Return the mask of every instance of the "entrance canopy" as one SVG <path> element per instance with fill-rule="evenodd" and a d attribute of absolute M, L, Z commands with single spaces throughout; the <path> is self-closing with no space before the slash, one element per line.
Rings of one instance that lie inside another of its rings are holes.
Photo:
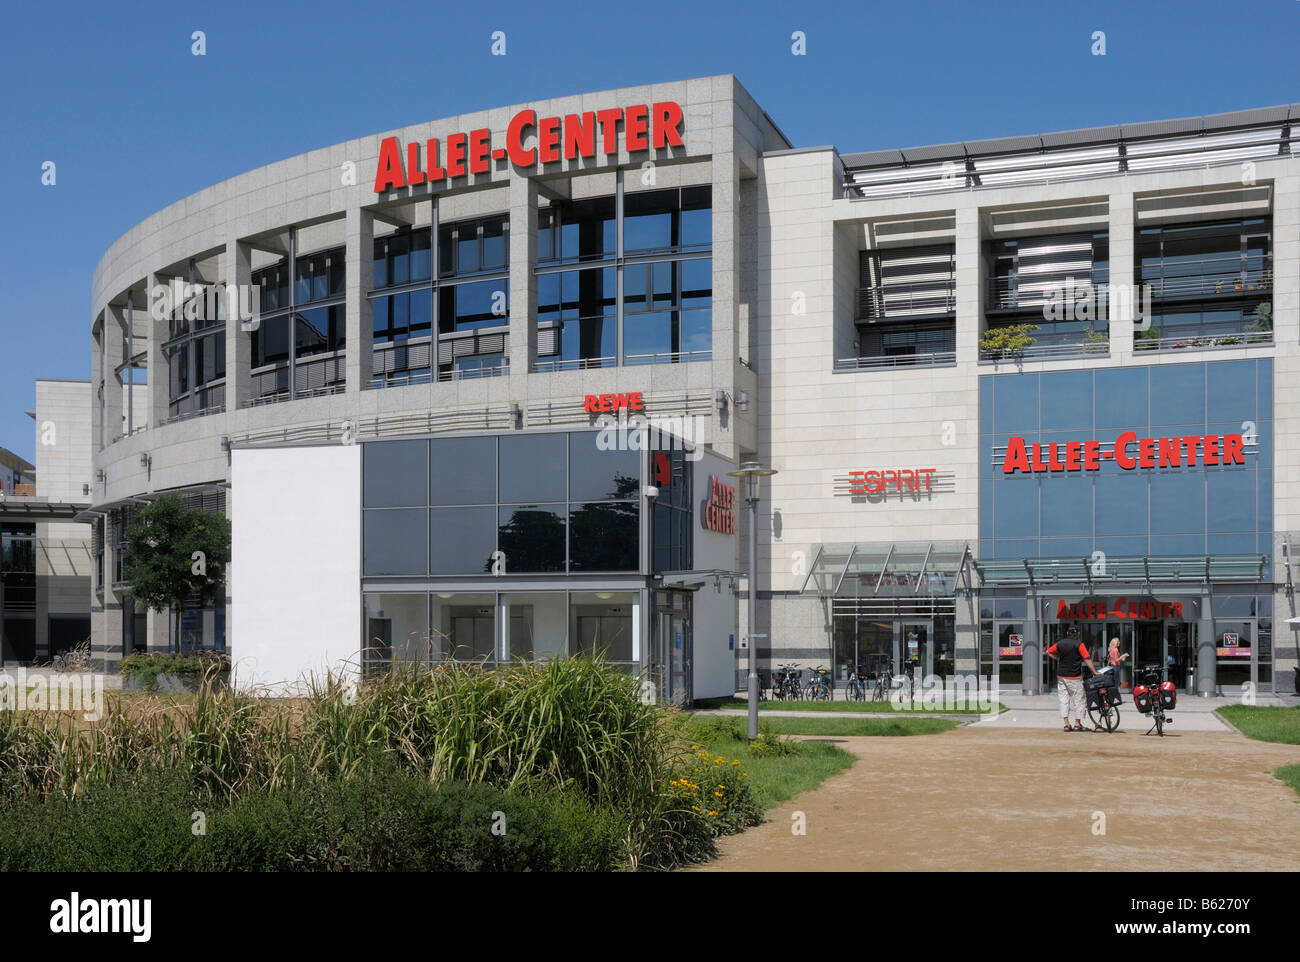
<path fill-rule="evenodd" d="M 827 544 L 818 547 L 800 592 L 832 599 L 838 612 L 848 606 L 860 611 L 870 608 L 907 608 L 951 611 L 959 581 L 969 588 L 969 574 L 963 571 L 970 559 L 969 547 L 963 542 L 879 542 Z"/>
<path fill-rule="evenodd" d="M 1225 583 L 1253 584 L 1265 581 L 1268 573 L 1269 556 L 1258 554 L 1233 554 L 1178 556 L 1107 556 L 1097 553 L 1094 557 L 972 560 L 969 566 L 979 575 L 980 587 L 1005 587 L 1032 588 L 1054 586 L 1072 586 L 1094 591 L 1121 584 L 1170 585 L 1196 586 Z"/>

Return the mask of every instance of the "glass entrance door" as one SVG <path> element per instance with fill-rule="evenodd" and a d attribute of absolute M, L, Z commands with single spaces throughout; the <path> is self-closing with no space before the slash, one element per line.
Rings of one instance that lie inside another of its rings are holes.
<path fill-rule="evenodd" d="M 932 624 L 928 621 L 903 621 L 899 623 L 896 663 L 900 665 L 903 673 L 912 679 L 914 690 L 918 689 L 924 677 L 933 674 L 933 652 L 931 644 Z"/>
<path fill-rule="evenodd" d="M 1132 663 L 1135 671 L 1151 666 L 1167 667 L 1167 654 L 1165 650 L 1166 639 L 1163 622 L 1155 621 L 1137 622 L 1134 628 L 1134 647 Z"/>
<path fill-rule="evenodd" d="M 676 704 L 688 704 L 691 700 L 692 660 L 692 643 L 690 627 L 690 594 L 682 591 L 661 591 L 655 593 L 656 609 L 654 621 L 656 661 L 663 667 L 662 680 L 666 687 L 660 690 L 664 700 Z M 756 646 L 750 646 L 750 657 L 756 657 Z"/>
<path fill-rule="evenodd" d="M 1023 685 L 1024 623 L 1020 621 L 997 621 L 994 625 L 997 673 L 1000 687 L 1018 689 Z"/>

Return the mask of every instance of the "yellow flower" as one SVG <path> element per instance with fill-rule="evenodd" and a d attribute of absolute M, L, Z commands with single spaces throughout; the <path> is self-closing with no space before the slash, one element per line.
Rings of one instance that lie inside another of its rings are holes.
<path fill-rule="evenodd" d="M 697 806 L 692 805 L 692 809 L 698 812 L 702 810 Z"/>
<path fill-rule="evenodd" d="M 720 783 L 717 787 L 722 790 L 725 790 L 726 786 Z"/>
<path fill-rule="evenodd" d="M 740 760 L 736 759 L 737 760 L 733 760 L 731 764 L 734 766 L 738 766 L 740 764 Z"/>
<path fill-rule="evenodd" d="M 713 794 L 717 797 L 722 797 L 724 793 L 720 792 L 714 792 Z"/>
<path fill-rule="evenodd" d="M 717 811 L 710 811 L 707 813 L 711 816 L 715 816 L 718 814 Z"/>

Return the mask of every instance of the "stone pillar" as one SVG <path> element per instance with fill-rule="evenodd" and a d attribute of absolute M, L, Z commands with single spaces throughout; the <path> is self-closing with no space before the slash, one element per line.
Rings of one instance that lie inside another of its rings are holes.
<path fill-rule="evenodd" d="M 171 278 L 151 273 L 147 279 L 149 308 L 146 313 L 146 359 L 147 381 L 145 387 L 145 416 L 148 426 L 152 429 L 162 424 L 168 417 L 169 404 L 170 371 L 162 346 L 169 337 L 169 319 L 165 317 L 160 320 L 154 317 L 154 305 L 159 302 L 159 288 L 166 288 Z M 170 303 L 170 295 L 164 303 Z M 229 358 L 229 346 L 226 353 Z"/>
<path fill-rule="evenodd" d="M 346 212 L 346 258 L 347 270 L 345 290 L 346 330 L 346 391 L 350 396 L 369 388 L 373 372 L 373 317 L 372 304 L 366 293 L 371 284 L 374 249 L 373 215 L 359 206 L 349 205 Z"/>
<path fill-rule="evenodd" d="M 225 334 L 226 342 L 226 364 L 225 407 L 228 412 L 232 412 L 249 399 L 251 390 L 251 331 L 244 331 L 245 327 L 260 322 L 260 317 L 246 322 L 237 317 L 239 310 L 228 310 Z M 251 290 L 251 249 L 234 238 L 227 240 L 223 267 L 228 296 L 237 299 L 237 304 L 247 303 L 250 307 L 257 307 L 250 292 L 246 299 L 242 292 Z M 154 643 L 151 628 L 151 650 Z"/>
<path fill-rule="evenodd" d="M 714 103 L 715 127 L 727 121 L 717 115 L 716 111 L 732 111 L 728 136 L 719 139 L 715 132 L 715 144 L 723 150 L 713 154 L 711 166 L 712 241 L 712 323 L 711 346 L 712 386 L 735 397 L 736 362 L 740 355 L 738 340 L 740 293 L 740 237 L 741 229 L 739 191 L 741 172 L 740 157 L 735 153 L 734 118 L 735 103 L 726 104 Z M 739 459 L 740 455 L 736 441 L 733 409 L 726 418 L 713 415 L 713 449 L 723 457 Z M 758 451 L 759 460 L 771 464 L 772 451 Z M 828 325 L 832 323 L 832 313 L 828 310 L 822 316 Z M 771 545 L 760 542 L 760 554 Z M 760 566 L 771 562 L 760 557 Z"/>
<path fill-rule="evenodd" d="M 1112 357 L 1131 355 L 1134 347 L 1135 323 L 1148 323 L 1150 319 L 1139 322 L 1134 313 L 1143 301 L 1134 287 L 1136 274 L 1134 257 L 1135 249 L 1134 195 L 1129 191 L 1110 195 L 1108 228 L 1110 296 L 1108 300 L 1110 353 Z M 1094 328 L 1100 329 L 1100 325 L 1094 321 Z"/>
<path fill-rule="evenodd" d="M 537 339 L 536 330 L 537 283 L 533 268 L 537 259 L 537 233 L 538 189 L 535 179 L 518 176 L 513 170 L 509 182 L 509 269 L 509 321 L 508 355 L 512 396 L 521 400 L 525 396 L 524 381 L 536 356 Z"/>
<path fill-rule="evenodd" d="M 973 362 L 978 360 L 978 342 L 981 332 L 987 279 L 982 252 L 982 235 L 980 213 L 976 206 L 956 210 L 955 241 L 955 343 L 958 362 Z"/>
<path fill-rule="evenodd" d="M 110 304 L 105 311 L 105 321 L 103 329 L 103 370 L 105 415 L 103 444 L 108 445 L 124 433 L 124 397 L 122 384 L 116 373 L 116 368 L 126 360 L 125 351 L 127 314 L 125 305 Z"/>
<path fill-rule="evenodd" d="M 1022 660 L 1022 695 L 1036 695 L 1043 694 L 1042 660 L 1044 624 L 1040 614 L 1040 600 L 1036 593 L 1031 590 L 1026 593 L 1026 615 L 1024 625 L 1024 642 Z"/>
<path fill-rule="evenodd" d="M 1196 690 L 1198 694 L 1210 696 L 1215 694 L 1217 686 L 1216 646 L 1211 596 L 1208 591 L 1202 594 L 1200 602 L 1200 619 L 1198 625 L 1196 666 Z"/>

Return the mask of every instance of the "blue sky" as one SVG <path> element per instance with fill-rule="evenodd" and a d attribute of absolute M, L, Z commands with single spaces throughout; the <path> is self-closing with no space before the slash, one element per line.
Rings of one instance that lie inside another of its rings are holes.
<path fill-rule="evenodd" d="M 1300 0 L 1156 3 L 1101 0 L 986 4 L 909 0 L 885 4 L 643 2 L 411 5 L 345 2 L 171 3 L 12 5 L 0 33 L 0 217 L 0 292 L 0 445 L 34 458 L 34 423 L 21 412 L 34 405 L 34 377 L 90 377 L 90 281 L 98 260 L 115 238 L 151 213 L 210 184 L 269 162 L 362 135 L 472 110 L 592 90 L 728 72 L 735 73 L 796 146 L 832 144 L 848 152 L 1200 114 L 1300 101 Z M 507 56 L 491 56 L 491 33 L 506 31 Z M 57 163 L 57 185 L 41 186 L 41 164 Z M 190 54 L 194 30 L 206 32 L 206 57 Z M 806 56 L 791 55 L 791 33 L 806 35 Z M 1090 53 L 1096 30 L 1106 33 L 1106 56 Z"/>

